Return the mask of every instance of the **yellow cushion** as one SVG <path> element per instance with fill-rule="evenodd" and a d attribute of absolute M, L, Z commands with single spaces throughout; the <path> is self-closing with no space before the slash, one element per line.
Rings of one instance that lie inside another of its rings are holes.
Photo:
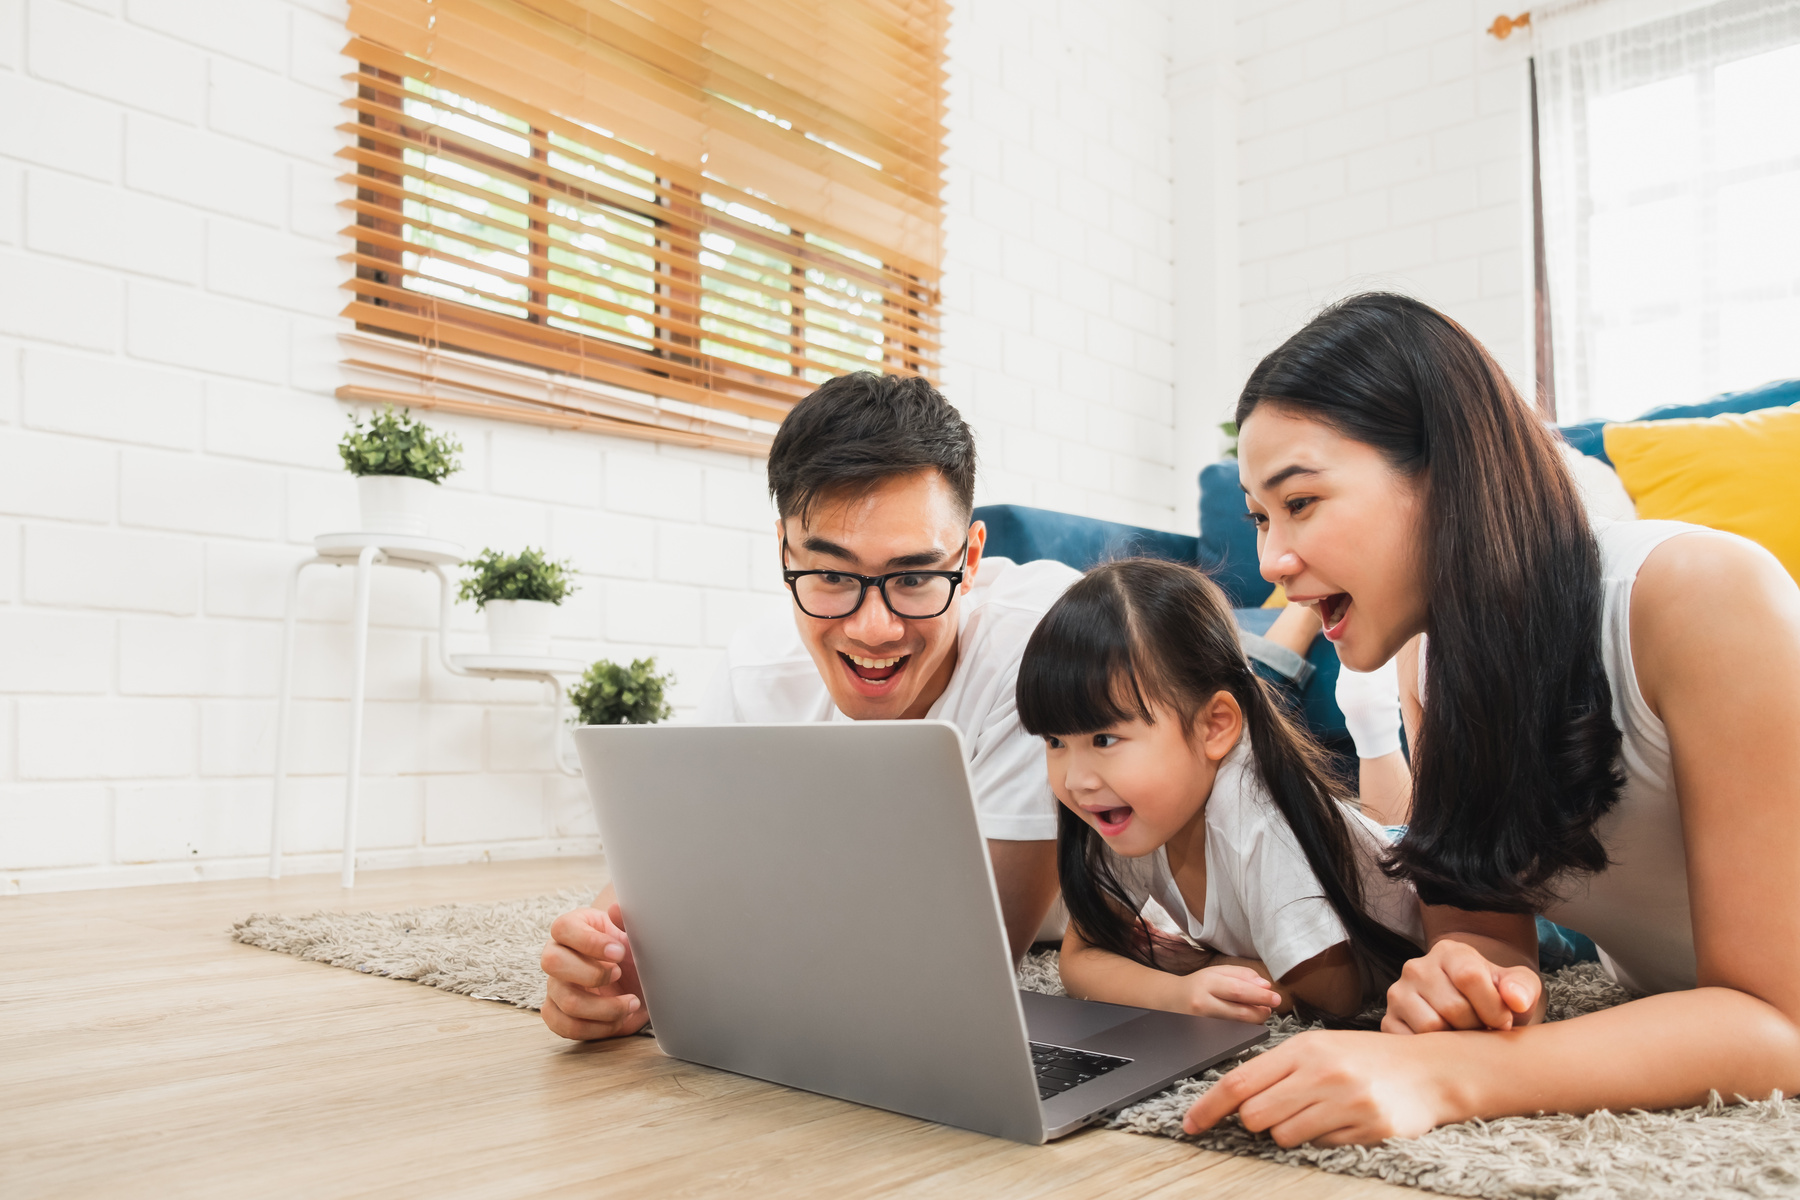
<path fill-rule="evenodd" d="M 1679 520 L 1739 534 L 1765 546 L 1800 581 L 1800 506 L 1795 505 L 1795 483 L 1800 480 L 1800 404 L 1789 407 L 1701 418 L 1614 424 L 1604 427 L 1604 446 L 1641 519 Z"/>
<path fill-rule="evenodd" d="M 1276 584 L 1271 594 L 1262 604 L 1261 608 L 1284 608 L 1288 602 L 1283 586 Z"/>

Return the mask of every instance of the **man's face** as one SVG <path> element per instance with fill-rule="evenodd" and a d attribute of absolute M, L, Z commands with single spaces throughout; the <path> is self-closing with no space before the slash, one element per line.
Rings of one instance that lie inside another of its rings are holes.
<path fill-rule="evenodd" d="M 786 545 L 786 570 L 836 570 L 873 577 L 903 570 L 964 570 L 964 579 L 943 614 L 923 620 L 895 617 L 874 587 L 852 615 L 834 619 L 811 617 L 795 606 L 796 625 L 837 707 L 853 720 L 921 718 L 942 693 L 955 669 L 961 596 L 971 585 L 980 560 L 986 530 L 980 522 L 968 525 L 964 511 L 939 471 L 927 470 L 887 478 L 866 493 L 843 498 L 827 497 L 814 505 L 804 526 L 796 515 L 782 519 L 776 529 Z M 961 558 L 965 539 L 968 543 L 966 566 Z"/>

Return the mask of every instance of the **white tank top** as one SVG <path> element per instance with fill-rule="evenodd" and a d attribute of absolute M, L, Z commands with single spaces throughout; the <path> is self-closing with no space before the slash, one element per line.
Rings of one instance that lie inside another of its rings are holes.
<path fill-rule="evenodd" d="M 1626 778 L 1617 803 L 1595 827 L 1612 863 L 1605 871 L 1562 884 L 1565 899 L 1542 914 L 1548 919 L 1589 936 L 1599 946 L 1605 966 L 1625 986 L 1647 993 L 1691 989 L 1698 985 L 1680 808 L 1673 780 L 1667 729 L 1646 703 L 1639 688 L 1631 651 L 1630 606 L 1633 586 L 1643 562 L 1656 547 L 1674 537 L 1695 532 L 1729 536 L 1704 527 L 1672 521 L 1596 522 L 1602 569 L 1601 652 L 1612 695 L 1612 716 L 1622 735 L 1619 761 Z M 1422 642 L 1420 661 L 1420 697 L 1424 702 L 1425 655 Z"/>

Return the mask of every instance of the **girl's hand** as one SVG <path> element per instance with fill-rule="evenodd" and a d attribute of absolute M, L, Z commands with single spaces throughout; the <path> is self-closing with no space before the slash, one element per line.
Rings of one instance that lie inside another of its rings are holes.
<path fill-rule="evenodd" d="M 1186 975 L 1171 977 L 1177 986 L 1177 1005 L 1174 1010 L 1198 1015 L 1260 1024 L 1267 1020 L 1271 1012 L 1282 1003 L 1282 998 L 1265 978 L 1250 968 L 1232 965 L 1205 967 Z"/>
<path fill-rule="evenodd" d="M 1290 1148 L 1310 1141 L 1323 1146 L 1376 1143 L 1388 1137 L 1417 1137 L 1439 1124 L 1459 1119 L 1430 1067 L 1424 1042 L 1398 1040 L 1367 1032 L 1313 1031 L 1296 1036 L 1276 1049 L 1250 1059 L 1224 1076 L 1190 1108 L 1183 1121 L 1183 1130 L 1191 1135 L 1210 1128 L 1235 1111 L 1249 1131 L 1268 1132 L 1279 1145 Z"/>
<path fill-rule="evenodd" d="M 1502 967 L 1490 961 L 1476 948 L 1458 940 L 1439 940 L 1426 955 L 1407 961 L 1399 979 L 1388 989 L 1388 1009 L 1380 1027 L 1387 1033 L 1413 1034 L 1451 1030 L 1507 1030 L 1542 1019 L 1543 980 L 1534 969 L 1522 966 Z"/>

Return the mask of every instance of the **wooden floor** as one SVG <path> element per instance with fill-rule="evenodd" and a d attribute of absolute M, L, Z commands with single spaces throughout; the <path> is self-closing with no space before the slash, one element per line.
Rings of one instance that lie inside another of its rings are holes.
<path fill-rule="evenodd" d="M 1025 1147 L 673 1061 L 646 1038 L 574 1046 L 550 1035 L 533 1013 L 290 958 L 230 942 L 228 926 L 253 911 L 306 911 L 521 897 L 594 880 L 604 869 L 596 860 L 553 860 L 362 873 L 352 894 L 325 876 L 0 898 L 0 1197 L 257 1197 L 626 1195 L 652 1197 L 732 1195 L 1131 1198 L 1136 1197 L 1348 1198 L 1403 1194 L 1384 1185 L 1202 1152 L 1172 1141 L 1090 1129 L 1046 1147 Z"/>

